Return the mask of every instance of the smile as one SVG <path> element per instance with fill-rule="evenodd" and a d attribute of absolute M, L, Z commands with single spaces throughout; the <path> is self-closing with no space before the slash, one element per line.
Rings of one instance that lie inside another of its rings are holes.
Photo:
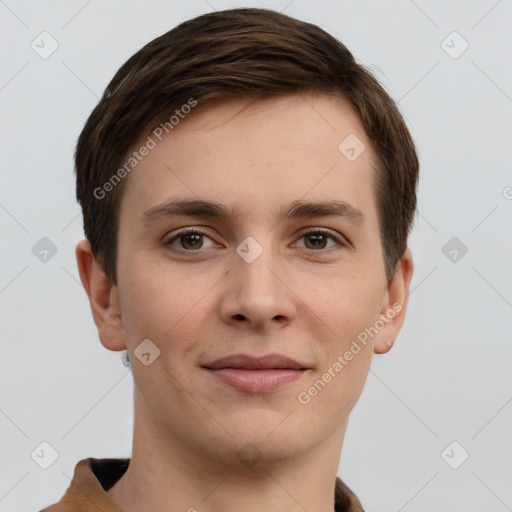
<path fill-rule="evenodd" d="M 253 357 L 242 354 L 238 354 L 219 359 L 203 366 L 212 376 L 224 383 L 240 391 L 255 393 L 260 393 L 273 391 L 299 379 L 309 368 L 289 358 L 276 354 L 260 357 Z"/>

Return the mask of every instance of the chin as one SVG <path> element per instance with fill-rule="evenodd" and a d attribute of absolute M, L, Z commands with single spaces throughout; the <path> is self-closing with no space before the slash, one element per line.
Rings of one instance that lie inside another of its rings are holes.
<path fill-rule="evenodd" d="M 228 430 L 233 438 L 226 437 L 222 440 L 218 440 L 220 445 L 227 443 L 221 450 L 224 458 L 227 452 L 232 453 L 232 462 L 250 467 L 257 466 L 262 467 L 268 464 L 273 464 L 294 456 L 306 451 L 315 444 L 315 439 L 310 439 L 305 425 L 298 425 L 293 413 L 288 416 L 292 409 L 286 412 L 272 410 L 262 411 L 264 410 L 245 411 L 245 414 L 239 414 L 231 420 L 228 415 L 224 416 Z"/>

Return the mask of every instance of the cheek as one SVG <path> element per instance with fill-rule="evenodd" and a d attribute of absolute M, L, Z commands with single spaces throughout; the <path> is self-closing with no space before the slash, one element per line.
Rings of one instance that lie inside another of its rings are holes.
<path fill-rule="evenodd" d="M 177 410 L 186 406 L 190 398 L 185 390 L 192 388 L 192 383 L 194 357 L 207 331 L 204 322 L 212 317 L 206 313 L 206 308 L 211 306 L 208 302 L 208 290 L 213 286 L 205 279 L 194 279 L 193 275 L 161 268 L 157 264 L 149 265 L 146 261 L 144 265 L 134 265 L 129 269 L 125 269 L 123 313 L 129 321 L 125 323 L 128 334 L 130 351 L 137 357 L 137 349 L 143 340 L 149 339 L 159 350 L 158 355 L 148 367 L 136 361 L 132 364 L 133 377 L 137 388 L 147 403 L 152 403 L 154 410 L 162 409 L 162 413 L 168 409 Z M 173 402 L 166 400 L 169 395 L 173 396 Z"/>
<path fill-rule="evenodd" d="M 327 423 L 338 424 L 348 415 L 356 403 L 363 389 L 368 373 L 372 357 L 373 347 L 371 340 L 362 341 L 356 337 L 363 331 L 369 315 L 363 316 L 359 310 L 355 310 L 353 315 L 350 314 L 352 310 L 348 309 L 342 313 L 338 312 L 336 326 L 338 335 L 329 342 L 323 344 L 324 354 L 319 365 L 309 378 L 305 380 L 297 396 L 297 402 L 303 406 L 307 406 L 308 414 L 314 411 L 323 416 Z M 315 351 L 318 355 L 318 345 Z"/>
<path fill-rule="evenodd" d="M 131 261 L 123 268 L 124 291 L 126 298 L 126 307 L 128 311 L 128 315 L 135 328 L 139 329 L 150 326 L 152 332 L 157 333 L 161 336 L 165 331 L 158 331 L 165 328 L 161 323 L 166 323 L 168 330 L 172 325 L 173 317 L 180 313 L 175 308 L 184 306 L 183 301 L 179 301 L 183 291 L 178 274 L 172 272 L 162 264 L 157 262 L 142 250 L 140 255 L 135 255 Z"/>
<path fill-rule="evenodd" d="M 349 361 L 344 364 L 335 359 L 328 365 L 312 375 L 310 380 L 304 383 L 299 390 L 296 397 L 298 412 L 302 412 L 303 416 L 308 418 L 312 428 L 319 429 L 331 428 L 335 429 L 345 421 L 360 397 L 367 377 L 371 359 L 371 350 L 368 346 L 364 348 Z M 316 420 L 321 417 L 321 424 Z M 338 355 L 343 356 L 344 352 Z"/>
<path fill-rule="evenodd" d="M 200 340 L 199 333 L 205 329 L 204 323 L 212 317 L 206 310 L 211 307 L 209 292 L 218 279 L 213 273 L 203 274 L 198 279 L 198 274 L 188 271 L 183 271 L 158 262 L 151 264 L 147 261 L 139 263 L 135 262 L 130 269 L 126 269 L 123 291 L 123 312 L 126 316 L 125 326 L 132 341 L 132 349 L 144 339 L 149 338 L 163 351 L 173 353 L 187 351 Z"/>
<path fill-rule="evenodd" d="M 372 325 L 378 317 L 382 298 L 379 281 L 376 276 L 372 276 L 370 268 L 361 268 L 360 272 L 347 274 L 337 279 L 333 277 L 328 282 L 304 291 L 304 296 L 308 298 L 308 305 L 328 324 L 336 341 L 332 346 L 339 350 L 351 339 L 355 337 L 368 326 Z"/>
<path fill-rule="evenodd" d="M 341 417 L 349 412 L 359 397 L 367 376 L 373 352 L 373 340 L 365 334 L 365 330 L 374 324 L 379 315 L 379 309 L 381 297 L 378 288 L 368 277 L 367 281 L 355 278 L 340 279 L 337 283 L 315 290 L 310 290 L 309 303 L 328 326 L 331 332 L 330 339 L 324 339 L 321 344 L 313 343 L 312 349 L 318 354 L 320 346 L 323 352 L 318 369 L 301 389 L 304 393 L 301 403 L 308 402 L 314 407 L 325 408 L 329 402 L 340 405 L 332 410 L 332 414 Z"/>

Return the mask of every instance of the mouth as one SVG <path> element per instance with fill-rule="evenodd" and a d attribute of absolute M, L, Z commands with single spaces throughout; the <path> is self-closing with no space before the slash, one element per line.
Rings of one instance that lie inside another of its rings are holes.
<path fill-rule="evenodd" d="M 254 393 L 260 393 L 274 391 L 288 384 L 297 380 L 310 368 L 290 358 L 277 354 L 260 357 L 254 357 L 242 354 L 238 354 L 216 360 L 202 367 L 218 380 L 240 391 Z"/>

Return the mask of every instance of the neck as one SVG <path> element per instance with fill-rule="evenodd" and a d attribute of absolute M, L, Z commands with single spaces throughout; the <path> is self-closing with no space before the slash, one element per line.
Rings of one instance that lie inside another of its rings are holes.
<path fill-rule="evenodd" d="M 302 454 L 276 460 L 269 457 L 263 457 L 251 467 L 243 464 L 229 463 L 220 456 L 205 453 L 187 445 L 168 433 L 157 423 L 148 419 L 136 404 L 132 453 L 130 464 L 125 474 L 107 493 L 110 499 L 124 512 L 151 510 L 155 512 L 230 512 L 234 511 L 255 512 L 263 509 L 269 512 L 302 512 L 307 509 L 322 512 L 333 512 L 335 481 L 346 424 L 342 426 L 344 432 L 336 431 L 330 439 Z"/>

